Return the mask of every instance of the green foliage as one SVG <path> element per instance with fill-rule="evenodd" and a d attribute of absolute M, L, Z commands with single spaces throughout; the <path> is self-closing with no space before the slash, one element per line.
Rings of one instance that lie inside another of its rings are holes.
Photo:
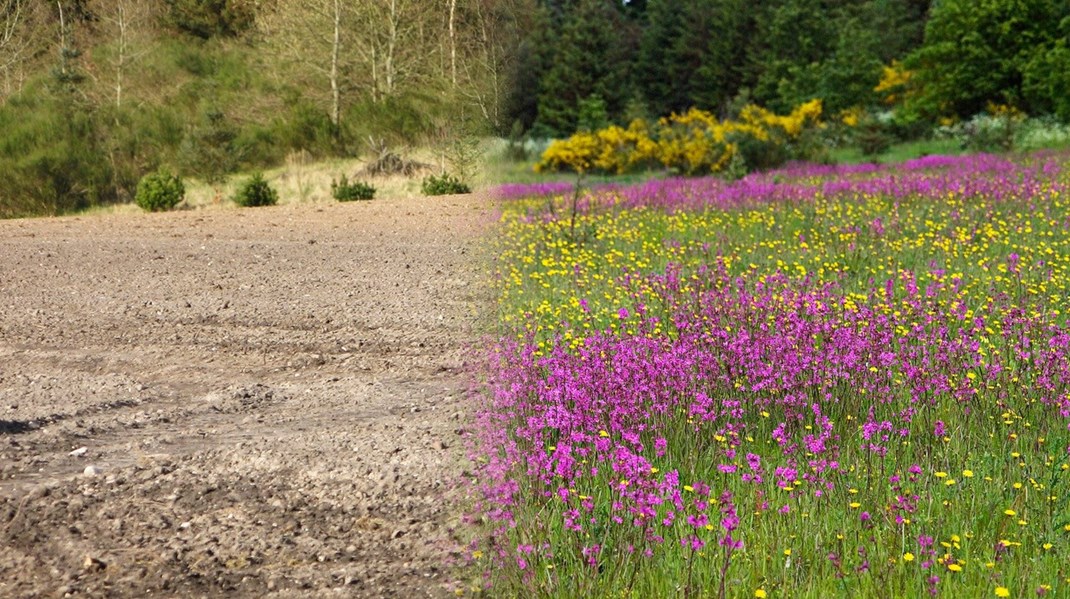
<path fill-rule="evenodd" d="M 578 131 L 595 131 L 604 128 L 609 125 L 608 107 L 606 101 L 596 93 L 580 100 L 578 107 L 577 128 Z"/>
<path fill-rule="evenodd" d="M 421 189 L 423 194 L 427 196 L 449 195 L 456 194 L 466 194 L 471 193 L 470 187 L 459 179 L 445 173 L 438 175 L 430 175 L 423 180 Z"/>
<path fill-rule="evenodd" d="M 262 173 L 257 172 L 249 179 L 240 185 L 233 199 L 238 206 L 249 207 L 270 206 L 278 203 L 278 193 L 264 178 Z"/>
<path fill-rule="evenodd" d="M 859 147 L 864 157 L 871 158 L 880 155 L 888 151 L 896 140 L 889 130 L 888 126 L 874 118 L 864 118 L 857 126 L 854 132 L 855 142 Z"/>
<path fill-rule="evenodd" d="M 647 24 L 643 31 L 636 73 L 636 82 L 649 102 L 649 112 L 659 116 L 684 111 L 693 106 L 714 109 L 723 108 L 735 93 L 743 80 L 748 37 L 754 33 L 754 12 L 748 4 L 739 0 L 655 0 L 647 4 Z"/>
<path fill-rule="evenodd" d="M 200 177 L 209 183 L 219 183 L 225 180 L 226 176 L 236 170 L 239 163 L 238 147 L 235 142 L 239 133 L 226 119 L 225 115 L 217 109 L 209 109 L 202 114 L 200 123 L 189 130 L 182 141 L 178 151 L 180 164 L 186 174 Z"/>
<path fill-rule="evenodd" d="M 64 93 L 55 94 L 47 89 L 34 89 L 33 93 L 11 100 L 0 106 L 0 194 L 0 217 L 26 216 L 36 214 L 63 214 L 93 206 L 115 202 L 119 197 L 115 170 L 103 140 L 105 131 L 93 113 L 72 105 L 71 97 Z"/>
<path fill-rule="evenodd" d="M 167 25 L 183 33 L 202 39 L 209 39 L 215 37 L 236 37 L 251 29 L 255 21 L 255 4 L 247 0 L 165 0 L 167 11 L 164 18 Z"/>
<path fill-rule="evenodd" d="M 427 137 L 431 131 L 434 117 L 440 108 L 432 97 L 416 94 L 405 94 L 399 96 L 377 101 L 370 99 L 359 101 L 348 107 L 342 120 L 344 129 L 342 133 L 346 141 L 353 146 L 358 146 L 371 138 L 380 139 L 393 146 L 412 144 Z M 346 153 L 351 153 L 352 148 L 345 148 Z"/>
<path fill-rule="evenodd" d="M 637 25 L 627 20 L 621 10 L 605 0 L 578 0 L 559 25 L 561 34 L 552 40 L 552 56 L 549 69 L 540 79 L 538 90 L 538 115 L 535 127 L 542 133 L 552 137 L 577 131 L 581 101 L 596 95 L 604 100 L 608 114 L 612 118 L 620 114 L 631 95 L 626 70 L 638 49 L 625 41 L 638 38 Z"/>
<path fill-rule="evenodd" d="M 368 183 L 361 181 L 357 181 L 349 182 L 346 176 L 342 175 L 338 181 L 332 180 L 331 187 L 332 197 L 339 201 L 343 202 L 374 199 L 376 189 Z"/>
<path fill-rule="evenodd" d="M 946 128 L 941 131 L 942 135 L 949 136 L 957 141 L 962 149 L 974 152 L 1006 152 L 1014 149 L 1014 141 L 1021 122 L 1020 118 L 1010 115 L 991 115 L 982 113 L 975 116 L 969 120 Z"/>
<path fill-rule="evenodd" d="M 1051 66 L 1063 64 L 1058 41 L 1066 32 L 1060 33 L 1060 23 L 1070 17 L 1070 4 L 1056 0 L 991 0 L 979 3 L 974 0 L 947 0 L 934 4 L 926 29 L 924 45 L 911 55 L 906 65 L 916 71 L 914 83 L 918 90 L 911 100 L 911 109 L 930 117 L 954 115 L 964 118 L 980 113 L 992 102 L 1011 105 L 1027 112 L 1040 112 L 1053 102 L 1052 92 L 1064 86 L 1068 76 Z"/>
<path fill-rule="evenodd" d="M 1062 22 L 1061 34 L 1050 48 L 1039 50 L 1026 66 L 1024 70 L 1023 93 L 1036 113 L 1038 108 L 1053 114 L 1065 122 L 1070 122 L 1070 40 L 1070 16 Z"/>
<path fill-rule="evenodd" d="M 1027 152 L 1044 149 L 1061 149 L 1070 147 L 1070 125 L 1060 122 L 1052 116 L 1028 119 L 1021 123 L 1015 134 L 1014 147 L 1016 151 Z"/>
<path fill-rule="evenodd" d="M 136 204 L 144 210 L 152 212 L 171 210 L 185 198 L 185 187 L 181 179 L 177 176 L 168 172 L 160 171 L 160 172 L 147 174 L 138 182 L 135 198 Z"/>

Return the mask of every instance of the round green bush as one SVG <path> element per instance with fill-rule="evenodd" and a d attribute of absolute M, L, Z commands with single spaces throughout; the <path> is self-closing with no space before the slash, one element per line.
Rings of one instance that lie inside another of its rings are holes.
<path fill-rule="evenodd" d="M 185 193 L 185 188 L 181 179 L 173 174 L 162 172 L 148 174 L 142 177 L 138 183 L 136 190 L 135 199 L 136 204 L 143 209 L 151 212 L 166 211 L 172 209 L 184 199 Z"/>
<path fill-rule="evenodd" d="M 445 173 L 440 176 L 431 175 L 424 179 L 422 186 L 422 191 L 424 195 L 430 196 L 472 193 L 470 187 L 459 179 Z"/>
<path fill-rule="evenodd" d="M 269 206 L 277 204 L 278 200 L 278 194 L 276 190 L 272 188 L 264 178 L 262 174 L 258 172 L 240 186 L 233 200 L 240 206 L 247 207 Z"/>
<path fill-rule="evenodd" d="M 373 199 L 376 192 L 375 188 L 369 184 L 362 181 L 357 181 L 349 182 L 346 176 L 342 175 L 340 181 L 332 180 L 331 188 L 333 197 L 337 200 L 342 202 Z"/>

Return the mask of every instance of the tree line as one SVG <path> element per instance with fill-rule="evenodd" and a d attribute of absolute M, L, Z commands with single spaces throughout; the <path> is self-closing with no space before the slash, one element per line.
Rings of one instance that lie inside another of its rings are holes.
<path fill-rule="evenodd" d="M 161 167 L 216 183 L 235 170 L 278 165 L 297 152 L 310 157 L 354 156 L 371 146 L 435 143 L 500 128 L 510 64 L 521 33 L 516 16 L 524 12 L 524 0 L 143 0 L 0 0 L 0 216 L 65 212 L 99 204 L 127 201 L 141 176 Z"/>
<path fill-rule="evenodd" d="M 694 107 L 725 117 L 752 103 L 783 114 L 814 98 L 822 99 L 826 115 L 884 111 L 910 131 L 921 132 L 942 119 L 966 118 L 993 105 L 1070 120 L 1070 7 L 1064 0 L 719 0 L 109 0 L 0 0 L 0 216 L 63 212 L 128 199 L 141 175 L 161 167 L 216 183 L 238 169 L 278 165 L 296 153 L 315 157 L 355 155 L 394 144 L 443 144 L 464 135 L 556 137 L 638 118 L 654 119 Z"/>
<path fill-rule="evenodd" d="M 1052 114 L 1070 120 L 1070 4 L 1060 0 L 769 0 L 758 3 L 737 0 L 539 0 L 518 51 L 517 68 L 506 111 L 516 128 L 540 137 L 559 137 L 589 126 L 592 118 L 624 124 L 636 117 L 656 118 L 696 107 L 726 116 L 751 102 L 785 113 L 812 98 L 822 99 L 827 114 L 894 109 L 898 120 L 922 129 L 944 118 L 967 118 L 997 103 L 1031 114 Z M 902 78 L 896 96 L 880 88 L 890 69 Z"/>

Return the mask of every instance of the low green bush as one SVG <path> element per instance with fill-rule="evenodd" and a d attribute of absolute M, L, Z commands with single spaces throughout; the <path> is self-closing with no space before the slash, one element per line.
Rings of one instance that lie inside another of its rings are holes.
<path fill-rule="evenodd" d="M 171 210 L 185 198 L 185 186 L 180 178 L 168 172 L 161 171 L 154 173 L 150 173 L 142 177 L 136 186 L 135 203 L 144 210 L 154 212 Z"/>
<path fill-rule="evenodd" d="M 423 180 L 422 187 L 423 194 L 429 196 L 460 194 L 472 193 L 470 187 L 459 179 L 445 173 L 441 175 L 430 175 Z"/>
<path fill-rule="evenodd" d="M 258 172 L 240 186 L 233 200 L 240 206 L 249 207 L 268 206 L 277 204 L 278 200 L 278 193 L 264 178 L 262 174 Z"/>
<path fill-rule="evenodd" d="M 332 180 L 331 187 L 332 195 L 336 200 L 344 202 L 350 201 L 369 200 L 373 199 L 376 192 L 374 187 L 362 181 L 354 181 L 350 183 L 345 175 L 342 175 L 338 181 Z"/>
<path fill-rule="evenodd" d="M 875 118 L 864 118 L 855 129 L 855 140 L 865 157 L 870 158 L 880 155 L 889 150 L 896 140 L 886 125 Z"/>

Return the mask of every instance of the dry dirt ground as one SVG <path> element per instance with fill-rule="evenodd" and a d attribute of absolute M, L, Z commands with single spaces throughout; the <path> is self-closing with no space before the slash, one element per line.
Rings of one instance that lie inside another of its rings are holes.
<path fill-rule="evenodd" d="M 480 240 L 493 224 L 490 202 L 473 196 L 143 214 L 0 221 L 0 597 L 263 597 L 436 597 L 450 594 L 452 529 L 457 523 L 456 482 L 464 467 L 461 434 L 467 422 L 470 375 L 465 371 L 488 302 Z"/>

